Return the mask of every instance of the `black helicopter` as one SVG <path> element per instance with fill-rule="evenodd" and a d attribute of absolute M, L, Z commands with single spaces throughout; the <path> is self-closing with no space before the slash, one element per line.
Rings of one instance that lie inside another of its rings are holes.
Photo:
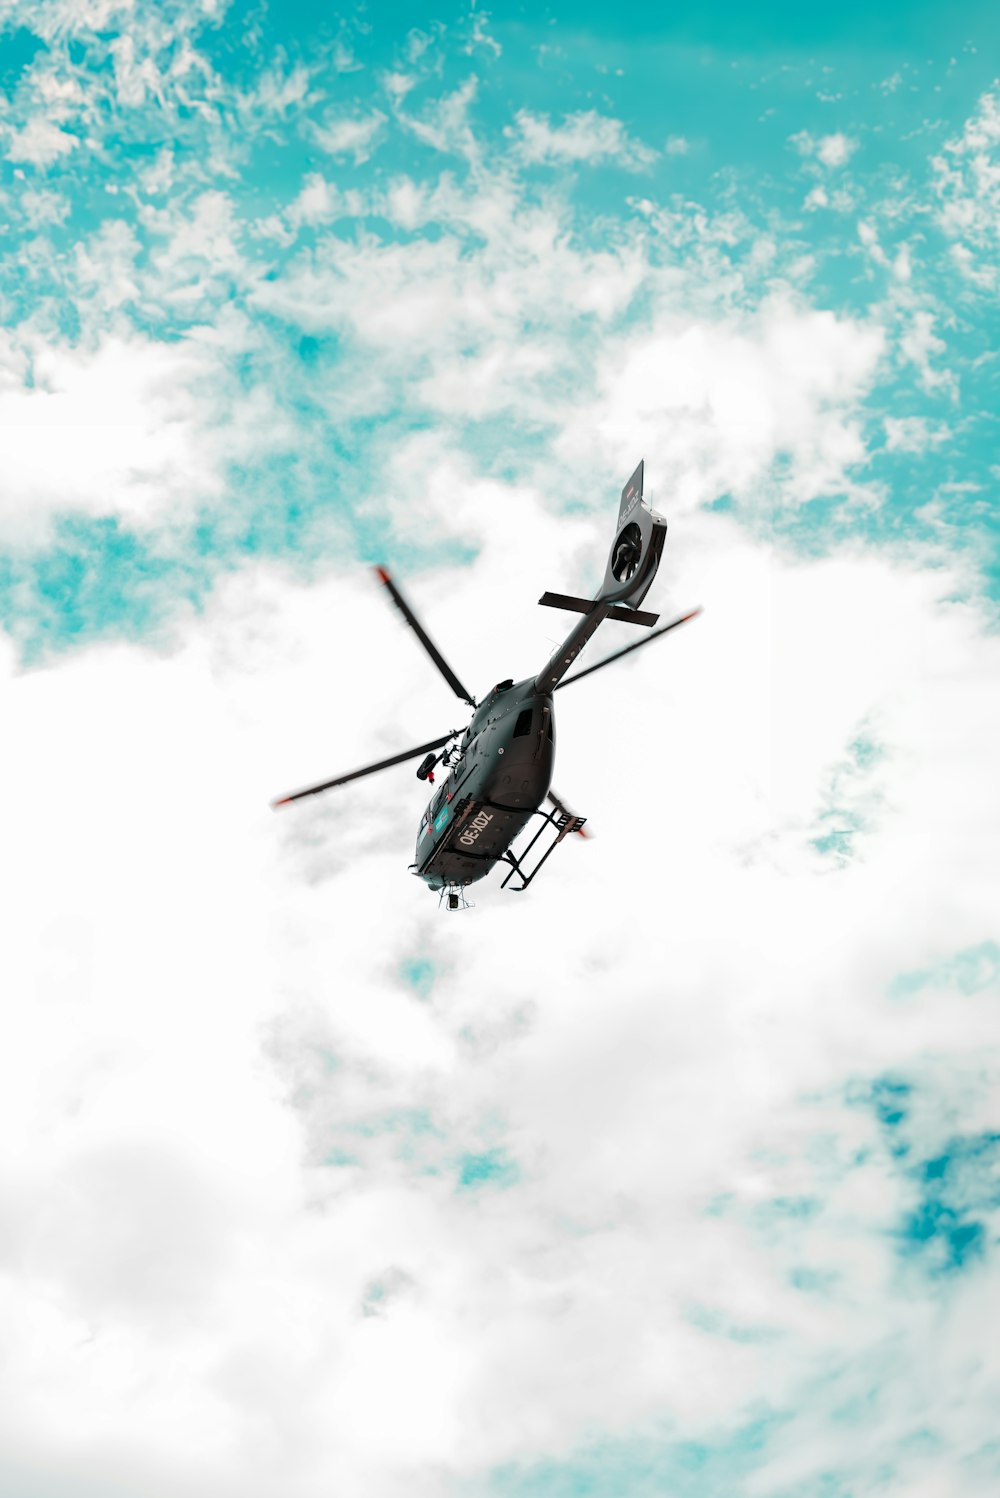
<path fill-rule="evenodd" d="M 580 672 L 565 674 L 601 623 L 608 617 L 652 629 L 660 616 L 639 610 L 657 572 L 666 534 L 666 523 L 643 499 L 644 462 L 640 463 L 623 490 L 614 539 L 603 583 L 592 601 L 546 591 L 538 603 L 579 613 L 583 616 L 539 674 L 519 682 L 501 680 L 478 705 L 432 641 L 385 568 L 374 569 L 393 600 L 456 695 L 475 709 L 468 727 L 338 777 L 300 789 L 273 802 L 276 808 L 424 755 L 416 776 L 433 784 L 436 765 L 449 771 L 428 805 L 420 823 L 412 872 L 447 899 L 449 910 L 465 904 L 464 889 L 502 861 L 510 866 L 501 887 L 517 876 L 516 890 L 526 889 L 557 844 L 570 832 L 582 832 L 586 819 L 572 814 L 551 790 L 555 744 L 552 694 L 674 629 L 701 612 L 697 608 Z M 523 862 L 548 827 L 555 835 L 529 873 Z M 542 823 L 520 855 L 513 853 L 512 843 L 536 815 Z M 541 810 L 547 799 L 553 809 Z"/>

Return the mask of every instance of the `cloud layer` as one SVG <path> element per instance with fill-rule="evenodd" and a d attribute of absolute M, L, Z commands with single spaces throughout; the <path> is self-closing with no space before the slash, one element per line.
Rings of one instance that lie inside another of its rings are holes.
<path fill-rule="evenodd" d="M 108 0 L 5 7 L 3 336 L 0 340 L 0 678 L 8 713 L 0 966 L 0 1488 L 45 1494 L 523 1498 L 528 1494 L 992 1495 L 998 1372 L 986 1313 L 997 1282 L 998 754 L 992 352 L 994 90 L 971 54 L 948 66 L 949 94 L 903 57 L 893 70 L 689 51 L 472 11 L 404 30 L 364 17 L 290 29 L 268 11 L 179 2 L 154 14 Z M 557 787 L 596 835 L 561 848 L 525 898 L 477 885 L 473 912 L 451 919 L 406 871 L 424 794 L 407 769 L 275 816 L 271 795 L 457 727 L 462 712 L 368 578 L 366 562 L 392 561 L 431 632 L 475 691 L 538 667 L 563 625 L 533 600 L 594 587 L 604 564 L 618 488 L 639 457 L 671 532 L 651 607 L 705 613 L 664 642 L 558 698 Z"/>

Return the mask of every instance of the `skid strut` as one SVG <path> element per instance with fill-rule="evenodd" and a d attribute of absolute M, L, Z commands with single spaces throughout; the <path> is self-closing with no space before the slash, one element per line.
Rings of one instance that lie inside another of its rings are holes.
<path fill-rule="evenodd" d="M 512 892 L 523 892 L 530 884 L 557 845 L 570 833 L 579 831 L 586 823 L 587 818 L 574 815 L 562 808 L 546 812 L 539 809 L 533 814 L 542 818 L 542 823 L 520 856 L 514 854 L 513 849 L 508 849 L 501 857 L 512 866 L 499 887 L 505 888 L 516 872 L 522 883 L 512 887 Z M 555 836 L 530 872 L 526 872 L 523 863 L 548 826 L 555 829 Z"/>

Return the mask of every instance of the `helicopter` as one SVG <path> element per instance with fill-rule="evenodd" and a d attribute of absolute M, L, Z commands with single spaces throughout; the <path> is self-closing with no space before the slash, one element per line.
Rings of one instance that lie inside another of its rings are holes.
<path fill-rule="evenodd" d="M 426 807 L 418 830 L 415 861 L 408 867 L 455 910 L 468 907 L 464 890 L 503 863 L 509 866 L 500 887 L 522 892 L 528 888 L 552 852 L 570 832 L 584 834 L 586 819 L 572 812 L 551 788 L 555 750 L 553 694 L 677 628 L 701 612 L 697 608 L 656 629 L 660 615 L 640 610 L 658 569 L 666 534 L 666 521 L 643 499 L 644 461 L 640 463 L 621 492 L 617 523 L 603 582 L 592 600 L 545 591 L 538 603 L 583 616 L 537 675 L 515 683 L 511 677 L 498 683 L 477 703 L 427 633 L 388 571 L 380 566 L 373 570 L 454 694 L 474 710 L 468 726 L 340 776 L 311 785 L 278 798 L 271 805 L 281 807 L 422 756 L 416 777 L 434 786 L 437 766 L 448 772 Z M 602 622 L 610 617 L 652 631 L 644 636 L 586 669 L 566 674 Z M 512 850 L 514 842 L 535 816 L 542 822 L 519 855 Z M 547 829 L 553 836 L 529 870 L 526 862 Z"/>

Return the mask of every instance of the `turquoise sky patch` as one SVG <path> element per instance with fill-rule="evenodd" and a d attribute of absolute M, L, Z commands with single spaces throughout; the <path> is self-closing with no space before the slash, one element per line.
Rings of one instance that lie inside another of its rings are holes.
<path fill-rule="evenodd" d="M 493 1148 L 482 1152 L 466 1154 L 460 1157 L 458 1181 L 462 1189 L 478 1189 L 485 1186 L 508 1187 L 516 1183 L 520 1177 L 519 1166 L 500 1148 Z"/>
<path fill-rule="evenodd" d="M 94 638 L 157 636 L 233 568 L 272 556 L 315 570 L 385 547 L 385 497 L 425 491 L 432 465 L 447 453 L 463 474 L 601 502 L 621 459 L 567 447 L 567 413 L 600 393 L 618 356 L 650 329 L 658 338 L 728 334 L 737 361 L 777 336 L 778 323 L 814 310 L 831 365 L 814 373 L 810 434 L 762 427 L 722 464 L 705 445 L 686 502 L 732 508 L 748 526 L 810 553 L 859 544 L 911 556 L 967 558 L 971 585 L 996 599 L 1000 572 L 996 503 L 996 102 L 990 60 L 998 26 L 993 7 L 806 10 L 631 6 L 623 16 L 575 6 L 530 21 L 519 8 L 446 6 L 401 30 L 401 14 L 233 4 L 210 19 L 180 6 L 173 30 L 138 21 L 121 43 L 81 21 L 61 31 L 28 5 L 10 7 L 0 46 L 9 135 L 0 180 L 6 203 L 4 398 L 9 427 L 0 540 L 0 612 L 27 663 Z M 700 449 L 699 426 L 727 421 L 712 382 L 664 409 L 659 481 L 669 487 L 677 441 Z M 422 552 L 409 531 L 388 548 L 418 567 Z M 531 262 L 549 245 L 557 273 Z M 146 403 L 121 402 L 130 382 Z M 842 854 L 833 833 L 819 851 Z"/>

